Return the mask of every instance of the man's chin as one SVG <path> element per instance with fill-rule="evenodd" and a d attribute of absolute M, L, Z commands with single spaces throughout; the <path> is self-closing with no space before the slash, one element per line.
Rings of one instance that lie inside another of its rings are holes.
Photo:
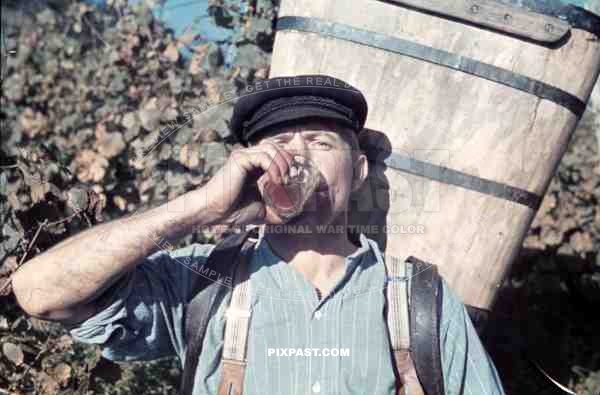
<path fill-rule="evenodd" d="M 322 194 L 321 196 L 315 196 L 308 201 L 301 212 L 297 215 L 289 220 L 283 225 L 289 225 L 309 227 L 316 227 L 316 226 L 329 224 L 333 218 L 332 204 L 330 199 Z"/>
<path fill-rule="evenodd" d="M 307 202 L 301 214 L 294 218 L 295 223 L 299 224 L 324 225 L 328 223 L 331 218 L 333 213 L 332 208 L 332 204 L 328 197 L 320 196 L 315 196 Z"/>
<path fill-rule="evenodd" d="M 316 212 L 312 212 L 308 210 L 304 210 L 299 214 L 286 223 L 286 225 L 305 225 L 309 226 L 313 225 L 319 225 L 323 223 L 324 216 Z"/>

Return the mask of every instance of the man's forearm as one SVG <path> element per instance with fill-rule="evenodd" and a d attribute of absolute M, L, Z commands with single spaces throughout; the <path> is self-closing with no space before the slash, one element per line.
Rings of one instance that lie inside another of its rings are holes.
<path fill-rule="evenodd" d="M 60 243 L 44 253 L 30 260 L 13 275 L 12 283 L 14 293 L 21 307 L 29 314 L 43 318 L 67 321 L 77 321 L 92 314 L 94 300 L 117 279 L 159 248 L 166 240 L 173 241 L 190 232 L 195 226 L 212 224 L 219 219 L 206 206 L 206 192 L 203 188 L 183 195 L 168 203 L 143 213 L 96 226 L 80 233 Z"/>

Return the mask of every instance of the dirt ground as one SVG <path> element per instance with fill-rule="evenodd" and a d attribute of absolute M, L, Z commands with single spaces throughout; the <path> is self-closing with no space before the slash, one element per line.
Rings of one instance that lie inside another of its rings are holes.
<path fill-rule="evenodd" d="M 186 108 L 197 107 L 207 100 L 219 102 L 222 94 L 267 76 L 273 37 L 272 22 L 276 13 L 276 1 L 258 1 L 255 8 L 243 11 L 230 6 L 227 1 L 212 1 L 211 16 L 232 30 L 236 56 L 232 64 L 227 64 L 219 46 L 185 36 L 175 39 L 171 31 L 153 17 L 147 8 L 126 6 L 125 2 L 114 0 L 104 11 L 81 2 L 48 2 L 48 6 L 33 8 L 3 34 L 3 52 L 7 53 L 2 66 L 0 173 L 0 287 L 20 264 L 66 238 L 93 225 L 152 207 L 203 184 L 223 162 L 223 157 L 233 146 L 225 121 L 231 113 L 231 105 L 222 105 L 219 112 L 181 126 L 165 139 L 158 131 L 184 123 Z M 552 394 L 561 392 L 541 374 L 540 367 L 550 376 L 582 395 L 600 394 L 600 317 L 597 313 L 600 294 L 600 90 L 597 85 L 593 102 L 588 108 L 560 164 L 511 273 L 502 288 L 484 340 L 497 365 L 509 394 Z M 60 325 L 29 318 L 20 311 L 6 285 L 0 304 L 0 394 L 174 394 L 179 385 L 179 362 L 170 358 L 148 363 L 117 364 L 101 358 L 98 348 L 74 343 Z M 188 235 L 177 244 L 214 241 L 219 235 L 204 232 Z M 10 18 L 10 0 L 3 9 L 3 21 Z M 183 47 L 191 53 L 190 59 L 181 57 Z"/>

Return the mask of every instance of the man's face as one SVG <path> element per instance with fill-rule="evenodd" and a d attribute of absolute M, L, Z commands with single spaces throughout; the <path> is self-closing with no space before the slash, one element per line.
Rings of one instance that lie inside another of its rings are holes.
<path fill-rule="evenodd" d="M 306 121 L 275 129 L 261 135 L 259 140 L 253 143 L 258 144 L 270 143 L 293 154 L 297 154 L 307 157 L 315 163 L 321 175 L 321 180 L 316 193 L 308 202 L 303 213 L 290 222 L 297 223 L 328 224 L 333 222 L 338 216 L 346 211 L 351 192 L 356 188 L 356 181 L 353 177 L 357 161 L 361 166 L 367 159 L 357 151 L 358 147 L 356 141 L 354 151 L 351 139 L 355 139 L 354 132 L 336 123 L 327 121 Z"/>

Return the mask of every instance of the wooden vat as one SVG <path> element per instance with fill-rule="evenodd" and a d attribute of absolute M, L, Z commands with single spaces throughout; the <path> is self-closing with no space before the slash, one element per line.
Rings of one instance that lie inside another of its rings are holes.
<path fill-rule="evenodd" d="M 361 89 L 369 102 L 369 114 L 362 140 L 371 160 L 370 180 L 353 203 L 350 222 L 379 243 L 387 252 L 402 257 L 413 255 L 439 265 L 446 280 L 467 304 L 487 309 L 517 252 L 583 110 L 600 70 L 600 17 L 573 6 L 551 7 L 524 0 L 519 7 L 507 1 L 466 1 L 282 0 L 280 9 L 270 77 L 320 73 L 340 78 Z"/>

